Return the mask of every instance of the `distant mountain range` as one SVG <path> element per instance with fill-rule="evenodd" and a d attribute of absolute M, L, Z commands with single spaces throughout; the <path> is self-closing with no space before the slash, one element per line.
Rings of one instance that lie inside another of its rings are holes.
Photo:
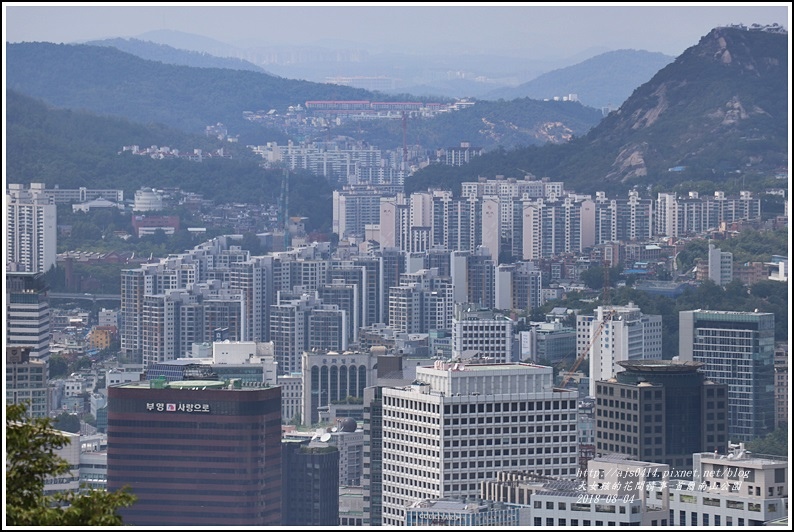
<path fill-rule="evenodd" d="M 478 158 L 468 165 L 453 171 L 432 165 L 416 173 L 406 182 L 407 191 L 419 190 L 438 185 L 456 187 L 460 182 L 486 175 L 522 176 L 527 172 L 564 181 L 566 186 L 583 193 L 621 191 L 636 187 L 649 191 L 688 186 L 692 190 L 718 187 L 722 190 L 757 189 L 775 173 L 788 172 L 789 110 L 788 35 L 779 31 L 722 27 L 713 30 L 637 89 L 624 103 L 585 135 L 563 145 L 551 145 L 491 153 Z"/>
<path fill-rule="evenodd" d="M 575 65 L 545 73 L 530 81 L 516 87 L 495 89 L 480 96 L 481 99 L 511 99 L 525 97 L 536 99 L 549 99 L 567 97 L 573 93 L 582 104 L 592 107 L 617 109 L 635 89 L 652 78 L 662 68 L 672 62 L 675 58 L 664 54 L 638 50 L 617 50 L 598 55 Z"/>
<path fill-rule="evenodd" d="M 421 55 L 382 50 L 377 52 L 364 49 L 352 43 L 323 43 L 316 46 L 268 46 L 260 45 L 236 46 L 201 36 L 169 30 L 158 30 L 143 34 L 134 39 L 111 39 L 82 43 L 92 45 L 112 46 L 142 58 L 189 66 L 254 69 L 287 78 L 321 82 L 349 78 L 352 86 L 374 89 L 370 84 L 382 77 L 391 88 L 377 87 L 386 94 L 409 94 L 431 98 L 456 98 L 471 97 L 488 100 L 526 98 L 549 99 L 574 93 L 584 105 L 596 108 L 617 108 L 633 91 L 674 58 L 663 54 L 639 50 L 616 50 L 589 57 L 582 61 L 580 56 L 563 59 L 541 61 L 484 54 L 471 56 L 427 51 Z"/>
<path fill-rule="evenodd" d="M 260 67 L 242 59 L 231 57 L 220 57 L 204 52 L 189 51 L 177 49 L 167 45 L 136 39 L 116 38 L 86 42 L 87 45 L 112 47 L 144 59 L 163 62 L 169 64 L 205 68 L 224 68 L 236 70 L 245 70 L 263 73 L 268 73 Z"/>
<path fill-rule="evenodd" d="M 283 115 L 289 106 L 302 105 L 309 100 L 391 100 L 420 99 L 410 95 L 387 95 L 346 86 L 285 79 L 261 72 L 224 68 L 200 68 L 144 59 L 109 46 L 61 45 L 46 43 L 7 44 L 6 55 L 7 87 L 59 107 L 87 110 L 99 114 L 123 117 L 138 124 L 159 123 L 191 133 L 203 133 L 206 126 L 221 122 L 246 145 L 285 140 L 283 132 L 269 130 L 243 119 L 244 111 L 275 110 Z M 486 102 L 435 120 L 412 120 L 409 142 L 433 150 L 467 141 L 486 150 L 501 146 L 507 148 L 565 141 L 584 134 L 602 118 L 600 111 L 572 102 L 543 102 L 524 98 L 505 102 Z M 402 147 L 403 137 L 400 121 L 390 120 L 388 125 L 378 121 L 337 128 L 334 132 L 359 138 L 384 149 Z M 170 61 L 200 62 L 205 59 L 183 52 L 132 43 L 136 50 L 149 56 L 167 54 Z"/>

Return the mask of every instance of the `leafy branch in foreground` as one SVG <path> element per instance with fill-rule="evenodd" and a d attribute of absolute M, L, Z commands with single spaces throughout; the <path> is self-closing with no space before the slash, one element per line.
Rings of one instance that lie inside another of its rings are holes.
<path fill-rule="evenodd" d="M 53 428 L 53 420 L 49 418 L 31 418 L 27 412 L 27 404 L 6 405 L 6 525 L 13 526 L 114 526 L 123 525 L 122 518 L 117 512 L 118 508 L 132 505 L 137 498 L 125 489 L 113 492 L 93 490 L 83 493 L 68 492 L 51 495 L 43 494 L 46 478 L 68 473 L 71 465 L 53 452 L 69 444 L 69 437 Z"/>

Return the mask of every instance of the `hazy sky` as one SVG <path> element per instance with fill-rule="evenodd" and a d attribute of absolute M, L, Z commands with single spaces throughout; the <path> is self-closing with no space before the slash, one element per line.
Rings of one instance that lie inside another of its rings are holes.
<path fill-rule="evenodd" d="M 790 3 L 650 3 L 585 5 L 529 3 L 366 3 L 198 3 L 186 4 L 148 3 L 60 4 L 4 2 L 3 25 L 4 42 L 42 41 L 67 43 L 115 37 L 135 37 L 147 31 L 168 29 L 205 36 L 231 44 L 250 44 L 251 39 L 270 44 L 309 44 L 328 39 L 368 44 L 374 48 L 445 49 L 457 44 L 463 53 L 521 51 L 524 56 L 574 55 L 591 48 L 621 49 L 626 48 L 642 49 L 677 56 L 716 26 L 734 23 L 780 24 L 790 30 Z"/>

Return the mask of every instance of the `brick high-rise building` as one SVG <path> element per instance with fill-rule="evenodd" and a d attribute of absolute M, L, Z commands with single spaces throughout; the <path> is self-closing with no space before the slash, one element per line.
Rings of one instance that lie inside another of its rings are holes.
<path fill-rule="evenodd" d="M 242 387 L 241 381 L 192 380 L 165 382 L 165 378 L 114 385 L 108 388 L 108 427 L 107 490 L 114 491 L 128 485 L 137 500 L 132 506 L 119 511 L 127 525 L 139 526 L 281 526 L 281 387 Z"/>

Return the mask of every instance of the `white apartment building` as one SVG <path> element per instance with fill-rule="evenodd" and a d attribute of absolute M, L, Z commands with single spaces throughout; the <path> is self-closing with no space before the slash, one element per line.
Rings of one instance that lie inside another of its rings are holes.
<path fill-rule="evenodd" d="M 45 193 L 45 184 L 31 183 L 29 190 L 20 184 L 8 184 L 6 191 L 6 263 L 8 271 L 35 272 L 45 273 L 56 265 L 57 245 L 57 208 L 53 198 Z"/>
<path fill-rule="evenodd" d="M 575 479 L 577 468 L 577 392 L 554 390 L 552 368 L 528 364 L 456 364 L 437 361 L 433 367 L 417 367 L 415 382 L 405 387 L 385 387 L 382 391 L 382 525 L 399 526 L 405 522 L 407 506 L 425 499 L 478 497 L 482 481 L 494 479 L 499 471 L 523 470 L 561 478 Z"/>
<path fill-rule="evenodd" d="M 590 381 L 589 395 L 595 396 L 596 382 L 614 377 L 617 372 L 623 370 L 617 365 L 620 361 L 640 359 L 662 359 L 662 317 L 658 315 L 644 315 L 636 305 L 631 303 L 626 306 L 599 306 L 595 311 L 594 316 L 577 316 L 577 354 L 583 352 L 592 341 L 589 351 Z"/>
<path fill-rule="evenodd" d="M 733 254 L 729 252 L 722 252 L 720 248 L 715 247 L 714 244 L 709 244 L 708 257 L 708 278 L 713 281 L 718 285 L 723 286 L 729 283 L 733 280 Z"/>
<path fill-rule="evenodd" d="M 709 452 L 693 453 L 693 467 L 695 474 L 692 482 L 679 483 L 670 490 L 670 507 L 671 525 L 690 526 L 762 526 L 765 522 L 788 516 L 788 462 L 782 457 L 756 457 L 744 449 L 744 444 L 729 444 L 729 455 L 719 455 Z"/>

